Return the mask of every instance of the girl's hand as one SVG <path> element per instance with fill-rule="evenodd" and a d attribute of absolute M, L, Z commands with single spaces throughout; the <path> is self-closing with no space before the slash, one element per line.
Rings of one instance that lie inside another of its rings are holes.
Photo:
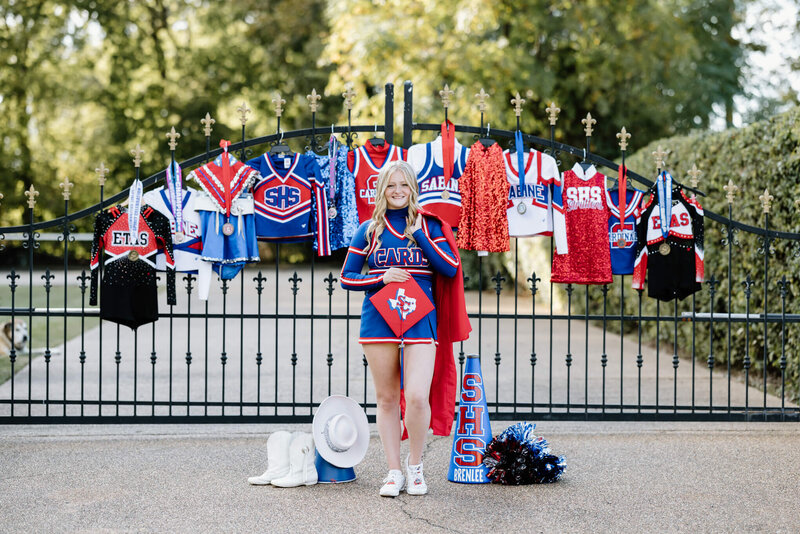
<path fill-rule="evenodd" d="M 422 215 L 418 213 L 415 221 L 412 227 L 411 228 L 411 233 L 413 234 L 416 230 L 421 229 L 422 225 Z"/>
<path fill-rule="evenodd" d="M 408 280 L 411 276 L 408 272 L 400 268 L 392 267 L 386 271 L 383 276 L 383 283 L 386 284 L 393 282 L 404 282 Z"/>

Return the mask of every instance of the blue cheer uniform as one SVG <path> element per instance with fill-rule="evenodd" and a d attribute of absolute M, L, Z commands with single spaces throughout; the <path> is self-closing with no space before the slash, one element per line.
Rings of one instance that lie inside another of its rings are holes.
<path fill-rule="evenodd" d="M 366 237 L 366 231 L 371 221 L 366 221 L 359 226 L 348 250 L 340 277 L 341 283 L 345 289 L 367 291 L 362 305 L 359 343 L 400 343 L 401 339 L 397 337 L 372 303 L 369 298 L 385 286 L 382 279 L 385 272 L 392 267 L 402 268 L 409 272 L 430 300 L 434 302 L 432 284 L 435 272 L 450 277 L 455 276 L 460 261 L 457 254 L 449 247 L 438 220 L 423 217 L 422 228 L 412 233 L 417 246 L 409 246 L 410 242 L 404 235 L 406 225 L 407 207 L 397 210 L 387 209 L 385 217 L 386 227 L 380 237 L 380 246 L 373 237 L 371 244 Z M 406 344 L 418 344 L 436 342 L 437 336 L 436 309 L 411 327 L 404 333 L 402 341 Z M 366 261 L 368 272 L 362 273 Z"/>

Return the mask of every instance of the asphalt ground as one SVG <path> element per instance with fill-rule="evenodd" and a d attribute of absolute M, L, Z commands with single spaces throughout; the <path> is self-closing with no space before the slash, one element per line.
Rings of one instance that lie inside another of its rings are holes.
<path fill-rule="evenodd" d="M 447 482 L 452 437 L 429 437 L 424 458 L 429 495 L 421 497 L 382 498 L 377 493 L 386 469 L 374 425 L 366 459 L 356 467 L 356 482 L 286 489 L 248 486 L 246 477 L 262 473 L 266 466 L 266 437 L 277 429 L 310 431 L 309 425 L 266 425 L 0 426 L 0 532 L 314 532 L 412 532 L 800 532 L 800 513 L 797 508 L 800 473 L 800 427 L 795 423 L 544 422 L 536 428 L 550 443 L 553 452 L 567 457 L 565 476 L 555 484 L 526 486 L 468 485 Z M 495 435 L 507 426 L 493 423 Z"/>

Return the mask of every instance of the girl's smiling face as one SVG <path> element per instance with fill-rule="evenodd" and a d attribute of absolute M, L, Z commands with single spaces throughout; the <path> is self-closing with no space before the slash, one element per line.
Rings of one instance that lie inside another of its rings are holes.
<path fill-rule="evenodd" d="M 411 190 L 402 173 L 398 172 L 394 172 L 389 178 L 384 194 L 387 202 L 387 207 L 391 209 L 400 209 L 408 206 Z"/>

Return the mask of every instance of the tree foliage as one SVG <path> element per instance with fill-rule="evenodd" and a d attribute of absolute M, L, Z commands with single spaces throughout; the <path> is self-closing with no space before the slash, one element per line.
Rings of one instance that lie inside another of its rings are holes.
<path fill-rule="evenodd" d="M 455 90 L 450 116 L 459 123 L 478 123 L 473 95 L 483 88 L 492 95 L 486 119 L 499 127 L 514 127 L 510 99 L 518 90 L 527 101 L 521 124 L 528 133 L 546 132 L 545 106 L 552 100 L 562 109 L 556 136 L 562 141 L 583 145 L 582 119 L 589 111 L 597 120 L 592 149 L 608 156 L 616 151 L 614 135 L 623 124 L 634 134 L 633 146 L 707 125 L 713 107 L 740 93 L 741 44 L 729 37 L 744 1 L 724 0 L 557 0 L 424 2 L 420 0 L 278 0 L 274 2 L 193 0 L 89 0 L 25 2 L 6 0 L 0 4 L 0 110 L 7 119 L 0 155 L 0 189 L 5 195 L 0 212 L 0 225 L 21 224 L 24 187 L 33 182 L 40 192 L 37 220 L 58 216 L 64 207 L 57 184 L 67 175 L 75 183 L 72 207 L 85 208 L 99 199 L 94 170 L 102 160 L 111 171 L 106 191 L 118 192 L 134 177 L 129 150 L 139 143 L 145 151 L 141 172 L 147 175 L 165 168 L 169 155 L 164 135 L 173 125 L 182 136 L 176 154 L 179 160 L 206 150 L 200 120 L 208 111 L 215 119 L 212 147 L 221 138 L 239 139 L 241 127 L 235 110 L 244 100 L 253 111 L 247 125 L 249 137 L 275 132 L 273 101 L 278 91 L 286 101 L 281 125 L 286 129 L 309 125 L 306 95 L 315 87 L 323 97 L 317 119 L 319 127 L 346 119 L 340 94 L 348 82 L 357 90 L 354 123 L 382 123 L 383 84 L 415 82 L 415 119 L 435 123 L 443 117 L 437 93 L 446 82 Z M 395 112 L 401 113 L 400 91 Z"/>

